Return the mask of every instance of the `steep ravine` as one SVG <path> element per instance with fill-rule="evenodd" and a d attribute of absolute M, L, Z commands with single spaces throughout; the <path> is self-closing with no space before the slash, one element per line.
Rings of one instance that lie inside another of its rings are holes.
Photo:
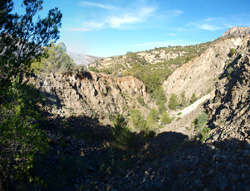
<path fill-rule="evenodd" d="M 250 139 L 249 118 L 250 57 L 250 37 L 222 40 L 214 47 L 210 47 L 205 53 L 176 72 L 179 76 L 180 82 L 174 81 L 178 89 L 175 93 L 186 90 L 186 97 L 190 96 L 197 88 L 197 96 L 205 95 L 209 87 L 209 80 L 215 77 L 219 78 L 215 88 L 215 96 L 207 108 L 211 116 L 209 126 L 212 130 L 211 137 L 202 143 L 191 139 L 183 132 L 176 132 L 176 127 L 169 131 L 162 131 L 153 138 L 148 139 L 140 149 L 131 153 L 131 155 L 124 155 L 120 160 L 110 145 L 111 134 L 107 133 L 109 139 L 103 139 L 96 134 L 89 136 L 87 129 L 94 129 L 99 132 L 100 129 L 88 124 L 71 116 L 92 116 L 95 111 L 100 119 L 103 113 L 126 113 L 134 106 L 147 114 L 147 109 L 137 103 L 137 97 L 141 96 L 147 104 L 151 107 L 145 87 L 142 82 L 132 77 L 114 78 L 107 75 L 90 72 L 82 76 L 56 74 L 52 74 L 43 79 L 32 83 L 48 97 L 47 102 L 51 102 L 52 107 L 47 108 L 50 113 L 55 112 L 55 116 L 67 116 L 71 126 L 64 128 L 65 133 L 60 132 L 62 128 L 53 123 L 55 130 L 62 134 L 60 140 L 64 140 L 63 145 L 58 144 L 54 147 L 68 155 L 81 157 L 81 162 L 84 166 L 81 171 L 71 171 L 68 166 L 74 164 L 69 162 L 65 168 L 69 171 L 62 171 L 69 176 L 77 172 L 79 176 L 72 176 L 67 186 L 62 185 L 62 190 L 88 190 L 111 191 L 156 191 L 197 190 L 208 191 L 227 190 L 238 191 L 250 191 Z M 197 115 L 196 111 L 202 110 L 202 98 L 188 108 L 183 110 L 183 123 L 188 123 L 184 118 L 191 120 Z M 72 127 L 82 136 L 70 137 L 67 129 Z M 55 169 L 59 155 L 55 155 L 48 163 Z M 231 47 L 236 47 L 236 55 L 230 59 L 227 55 Z M 60 174 L 56 179 L 61 179 L 61 184 L 66 183 Z M 224 59 L 215 57 L 217 52 L 222 55 Z M 174 92 L 173 89 L 166 89 L 167 93 Z M 228 70 L 229 66 L 234 68 L 229 74 Z M 186 80 L 181 76 L 181 72 L 187 76 Z M 185 84 L 187 88 L 183 88 L 181 83 Z M 231 62 L 226 65 L 227 58 Z M 136 141 L 140 141 L 139 137 Z"/>

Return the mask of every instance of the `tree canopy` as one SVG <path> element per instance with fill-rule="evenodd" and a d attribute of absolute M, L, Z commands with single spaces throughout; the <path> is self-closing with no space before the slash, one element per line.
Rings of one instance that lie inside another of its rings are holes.
<path fill-rule="evenodd" d="M 66 47 L 64 43 L 60 43 L 56 45 L 53 42 L 51 45 L 45 48 L 47 55 L 46 57 L 42 57 L 39 61 L 36 61 L 31 64 L 31 68 L 35 70 L 34 71 L 36 74 L 45 73 L 45 74 L 53 72 L 51 73 L 53 73 L 57 71 L 65 72 L 67 71 L 71 71 L 76 68 L 76 65 L 66 52 Z"/>
<path fill-rule="evenodd" d="M 23 77 L 28 77 L 32 72 L 30 66 L 33 61 L 38 60 L 45 54 L 44 48 L 59 39 L 59 29 L 61 26 L 62 13 L 56 8 L 50 10 L 47 17 L 43 19 L 37 15 L 42 8 L 43 0 L 23 0 L 22 6 L 25 10 L 24 16 L 13 12 L 14 4 L 12 0 L 1 0 L 0 3 L 0 151 L 0 189 L 11 190 L 19 190 L 16 183 L 21 184 L 26 181 L 34 182 L 39 182 L 39 177 L 31 174 L 35 159 L 38 154 L 42 154 L 48 149 L 48 139 L 46 135 L 42 130 L 37 128 L 38 124 L 37 122 L 40 118 L 40 113 L 36 106 L 41 96 L 30 86 L 25 83 Z M 36 22 L 33 21 L 37 18 Z"/>
<path fill-rule="evenodd" d="M 45 54 L 44 48 L 54 42 L 59 39 L 59 28 L 61 27 L 61 23 L 62 13 L 56 8 L 50 10 L 47 17 L 42 19 L 38 14 L 39 11 L 42 10 L 42 0 L 23 0 L 22 6 L 25 10 L 25 15 L 20 15 L 16 13 L 12 13 L 14 4 L 11 0 L 1 0 L 0 7 L 0 72 L 1 74 L 0 85 L 2 88 L 9 83 L 11 79 L 18 77 L 22 81 L 23 76 L 30 74 L 30 66 L 31 62 L 35 60 L 39 60 L 41 56 Z M 36 22 L 34 22 L 34 18 L 38 18 Z"/>

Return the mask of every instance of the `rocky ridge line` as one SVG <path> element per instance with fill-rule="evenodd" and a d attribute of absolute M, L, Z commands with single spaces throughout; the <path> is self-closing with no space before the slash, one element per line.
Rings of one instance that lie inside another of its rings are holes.
<path fill-rule="evenodd" d="M 229 29 L 220 37 L 224 38 L 222 37 L 227 37 L 232 35 L 235 36 L 243 36 L 249 34 L 250 34 L 250 27 L 233 27 Z"/>

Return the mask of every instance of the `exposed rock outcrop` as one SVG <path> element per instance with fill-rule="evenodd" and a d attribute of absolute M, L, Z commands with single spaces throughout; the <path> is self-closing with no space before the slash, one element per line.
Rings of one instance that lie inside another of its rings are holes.
<path fill-rule="evenodd" d="M 250 57 L 250 38 L 249 36 L 244 39 L 243 45 L 236 50 L 237 54 L 235 60 L 227 67 L 232 69 L 226 71 L 224 77 L 216 85 L 216 89 L 215 96 L 213 100 L 213 104 L 210 104 L 208 107 L 212 115 L 211 120 L 211 126 L 216 129 L 213 130 L 211 140 L 213 141 L 229 139 L 236 139 L 250 143 L 250 125 L 249 127 L 250 119 L 250 107 L 249 103 L 250 97 Z"/>
<path fill-rule="evenodd" d="M 231 35 L 236 36 L 243 36 L 249 34 L 250 34 L 250 27 L 233 27 L 229 29 L 220 37 L 227 37 Z"/>
<path fill-rule="evenodd" d="M 163 84 L 163 87 L 166 92 L 168 97 L 173 93 L 177 94 L 179 96 L 184 91 L 187 98 L 190 99 L 193 93 L 195 93 L 197 97 L 203 96 L 210 92 L 213 88 L 218 76 L 222 73 L 227 62 L 230 58 L 228 54 L 230 49 L 238 46 L 242 44 L 242 40 L 239 36 L 239 38 L 231 38 L 227 39 L 219 40 L 198 57 L 194 59 L 183 65 L 175 70 Z"/>
<path fill-rule="evenodd" d="M 98 74 L 90 71 L 83 76 L 76 76 L 73 74 L 51 74 L 38 82 L 33 81 L 38 89 L 45 93 L 49 100 L 49 102 L 47 110 L 54 114 L 58 114 L 62 116 L 68 116 L 73 115 L 77 116 L 82 115 L 90 117 L 98 117 L 101 119 L 107 119 L 110 115 L 118 113 L 128 114 L 130 108 L 135 107 L 141 110 L 143 114 L 147 113 L 147 108 L 140 105 L 137 101 L 138 96 L 141 96 L 145 102 L 149 101 L 144 84 L 136 78 L 130 76 L 121 78 L 113 78 L 104 74 Z"/>

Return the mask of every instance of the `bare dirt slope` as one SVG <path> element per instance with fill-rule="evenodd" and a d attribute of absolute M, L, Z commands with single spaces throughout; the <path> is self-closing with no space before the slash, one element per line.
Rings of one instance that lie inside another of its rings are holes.
<path fill-rule="evenodd" d="M 209 93 L 213 89 L 214 85 L 217 80 L 218 76 L 224 71 L 224 68 L 230 58 L 229 56 L 229 52 L 231 48 L 235 48 L 242 43 L 242 39 L 240 38 L 230 38 L 217 41 L 214 45 L 210 47 L 200 56 L 194 59 L 183 65 L 175 70 L 163 84 L 163 87 L 166 92 L 168 98 L 173 92 L 179 96 L 184 91 L 187 98 L 189 100 L 194 92 L 197 97 L 201 97 Z"/>

